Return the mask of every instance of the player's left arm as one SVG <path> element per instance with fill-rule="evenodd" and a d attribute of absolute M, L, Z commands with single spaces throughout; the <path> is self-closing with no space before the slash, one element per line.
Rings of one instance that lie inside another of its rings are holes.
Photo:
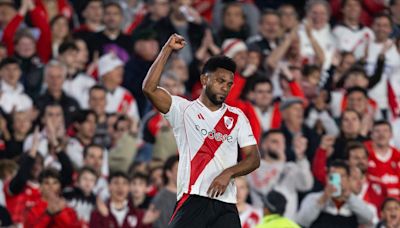
<path fill-rule="evenodd" d="M 243 159 L 237 164 L 231 167 L 226 169 L 218 176 L 214 179 L 209 188 L 207 193 L 211 197 L 218 197 L 222 195 L 225 191 L 231 179 L 240 176 L 246 175 L 250 173 L 256 169 L 260 166 L 260 157 L 257 145 L 250 145 L 240 149 L 242 154 Z"/>

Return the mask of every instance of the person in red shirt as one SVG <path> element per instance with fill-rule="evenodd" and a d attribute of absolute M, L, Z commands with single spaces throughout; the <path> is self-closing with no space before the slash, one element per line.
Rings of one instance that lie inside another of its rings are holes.
<path fill-rule="evenodd" d="M 30 209 L 39 203 L 41 195 L 38 183 L 39 176 L 43 169 L 44 163 L 43 157 L 38 151 L 39 142 L 40 142 L 39 130 L 37 127 L 34 134 L 30 151 L 23 156 L 21 164 L 16 176 L 4 184 L 4 189 L 6 200 L 7 209 L 8 209 L 12 217 L 13 222 L 17 224 L 24 222 Z M 50 150 L 54 153 L 61 165 L 60 175 L 62 178 L 62 185 L 65 186 L 69 185 L 72 181 L 72 165 L 67 155 L 62 151 L 58 149 L 52 144 L 49 144 Z"/>
<path fill-rule="evenodd" d="M 41 227 L 56 228 L 67 227 L 71 228 L 76 227 L 81 227 L 81 225 L 74 210 L 72 208 L 68 207 L 66 201 L 60 197 L 61 189 L 61 178 L 58 171 L 51 169 L 46 169 L 40 174 L 39 178 L 41 197 L 38 201 L 35 206 L 31 208 L 24 223 L 24 227 Z"/>
<path fill-rule="evenodd" d="M 103 227 L 134 228 L 148 228 L 152 226 L 144 223 L 149 220 L 144 216 L 144 212 L 134 207 L 131 202 L 128 198 L 129 190 L 129 180 L 126 174 L 122 172 L 116 172 L 111 174 L 109 178 L 109 184 L 110 198 L 109 202 L 105 205 L 100 206 L 92 213 L 89 225 L 89 227 L 97 228 L 98 227 Z"/>
<path fill-rule="evenodd" d="M 393 147 L 389 144 L 392 137 L 392 128 L 389 122 L 385 121 L 376 121 L 373 126 L 371 136 L 371 141 L 364 143 L 369 153 L 368 169 L 367 171 L 369 180 L 380 182 L 387 187 L 388 195 L 392 197 L 400 197 L 400 169 L 399 165 L 400 159 L 400 154 L 399 150 Z"/>

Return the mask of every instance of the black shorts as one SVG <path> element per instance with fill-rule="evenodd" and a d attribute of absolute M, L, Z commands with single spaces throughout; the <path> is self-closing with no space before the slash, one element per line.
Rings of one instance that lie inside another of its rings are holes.
<path fill-rule="evenodd" d="M 221 228 L 225 227 L 234 228 L 241 228 L 240 220 L 237 209 L 235 204 L 227 203 L 209 198 L 196 195 L 190 195 L 180 207 L 176 208 L 177 211 L 174 214 L 169 224 L 168 228 Z M 179 205 L 179 202 L 176 204 Z"/>

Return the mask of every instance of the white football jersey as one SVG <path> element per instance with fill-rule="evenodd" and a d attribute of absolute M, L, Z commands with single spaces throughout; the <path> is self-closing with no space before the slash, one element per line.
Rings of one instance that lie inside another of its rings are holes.
<path fill-rule="evenodd" d="M 124 109 L 127 109 L 127 115 L 132 118 L 137 118 L 135 119 L 140 120 L 139 112 L 135 98 L 133 96 L 128 90 L 121 86 L 119 86 L 113 91 L 108 91 L 106 97 L 107 104 L 106 105 L 106 112 L 109 113 L 120 113 L 124 111 Z"/>
<path fill-rule="evenodd" d="M 164 116 L 170 123 L 173 129 L 179 152 L 179 160 L 177 184 L 177 195 L 178 201 L 185 194 L 198 195 L 208 197 L 207 191 L 213 180 L 224 170 L 237 164 L 238 152 L 238 147 L 242 148 L 251 145 L 256 145 L 256 141 L 253 135 L 251 127 L 248 120 L 243 113 L 239 109 L 223 104 L 219 110 L 211 111 L 198 99 L 194 101 L 189 101 L 183 98 L 176 96 L 172 96 L 172 103 L 168 112 Z M 229 203 L 236 203 L 236 187 L 232 179 L 223 195 L 216 198 L 218 200 Z"/>

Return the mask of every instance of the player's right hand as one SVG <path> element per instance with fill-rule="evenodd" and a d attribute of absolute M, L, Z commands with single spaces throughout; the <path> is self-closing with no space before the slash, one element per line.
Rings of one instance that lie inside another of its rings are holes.
<path fill-rule="evenodd" d="M 183 48 L 186 44 L 186 43 L 183 37 L 177 34 L 172 34 L 174 35 L 171 35 L 166 44 L 166 45 L 174 50 L 179 50 Z"/>

